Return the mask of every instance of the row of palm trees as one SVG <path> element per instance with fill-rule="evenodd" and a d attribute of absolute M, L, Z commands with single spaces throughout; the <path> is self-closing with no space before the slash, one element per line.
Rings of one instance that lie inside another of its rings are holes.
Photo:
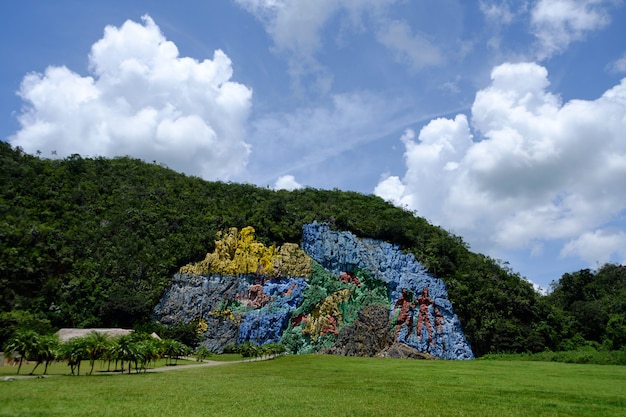
<path fill-rule="evenodd" d="M 169 339 L 162 340 L 143 333 L 133 333 L 113 338 L 104 333 L 93 331 L 81 337 L 76 337 L 61 343 L 57 335 L 42 335 L 30 330 L 20 330 L 15 333 L 5 346 L 4 351 L 6 357 L 18 357 L 19 361 L 17 373 L 19 374 L 24 360 L 35 361 L 36 364 L 30 374 L 34 374 L 39 365 L 44 364 L 44 370 L 43 375 L 47 373 L 49 364 L 55 361 L 66 361 L 70 367 L 72 375 L 80 375 L 80 367 L 82 362 L 88 360 L 90 366 L 89 375 L 93 373 L 95 362 L 99 360 L 108 362 L 107 370 L 111 372 L 111 364 L 115 363 L 114 370 L 120 370 L 123 374 L 126 365 L 130 374 L 134 364 L 135 371 L 147 370 L 148 365 L 162 358 L 166 358 L 166 365 L 174 365 L 178 359 L 191 353 L 191 348 L 178 341 Z"/>

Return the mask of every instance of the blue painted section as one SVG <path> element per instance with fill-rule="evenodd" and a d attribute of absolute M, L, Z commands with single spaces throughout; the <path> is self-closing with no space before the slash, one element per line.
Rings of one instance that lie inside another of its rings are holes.
<path fill-rule="evenodd" d="M 327 224 L 314 223 L 304 226 L 302 249 L 325 268 L 338 275 L 345 271 L 366 270 L 375 278 L 386 283 L 390 300 L 390 318 L 394 315 L 393 307 L 401 295 L 402 288 L 413 292 L 416 299 L 424 288 L 428 288 L 429 295 L 435 304 L 428 306 L 427 318 L 432 328 L 432 344 L 428 340 L 428 328 L 424 324 L 421 335 L 417 335 L 417 325 L 419 317 L 419 307 L 412 308 L 409 313 L 411 317 L 411 326 L 403 324 L 398 335 L 398 340 L 422 352 L 446 359 L 473 359 L 474 355 L 448 298 L 447 289 L 443 281 L 430 275 L 412 254 L 403 253 L 397 246 L 384 242 L 371 239 L 360 239 L 351 233 L 331 231 Z M 435 305 L 441 313 L 440 326 L 436 326 L 435 317 Z"/>
<path fill-rule="evenodd" d="M 305 278 L 282 278 L 277 280 L 268 281 L 263 284 L 263 292 L 272 299 L 266 305 L 261 308 L 247 312 L 243 315 L 239 331 L 238 343 L 242 343 L 246 341 L 251 341 L 258 345 L 273 343 L 279 343 L 283 332 L 287 327 L 292 313 L 297 308 L 301 301 L 303 293 L 307 285 Z M 284 295 L 290 291 L 290 295 Z"/>

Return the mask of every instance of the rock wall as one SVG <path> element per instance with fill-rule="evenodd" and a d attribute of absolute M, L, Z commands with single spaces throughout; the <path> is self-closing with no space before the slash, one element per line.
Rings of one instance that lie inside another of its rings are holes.
<path fill-rule="evenodd" d="M 188 323 L 198 319 L 205 319 L 208 329 L 202 333 L 203 345 L 214 352 L 221 352 L 225 346 L 242 343 L 249 340 L 257 344 L 275 343 L 280 342 L 282 332 L 287 326 L 289 318 L 300 302 L 303 292 L 307 285 L 305 278 L 279 278 L 260 284 L 254 284 L 255 276 L 251 274 L 222 276 L 218 275 L 201 276 L 183 273 L 179 273 L 174 276 L 173 282 L 154 310 L 154 316 L 163 324 L 170 325 L 180 322 Z"/>
<path fill-rule="evenodd" d="M 326 269 L 335 274 L 340 274 L 344 271 L 365 270 L 375 279 L 381 280 L 387 285 L 390 302 L 390 315 L 393 326 L 395 340 L 407 344 L 420 352 L 447 359 L 472 359 L 474 356 L 456 315 L 449 300 L 445 284 L 440 280 L 429 275 L 425 269 L 412 255 L 401 252 L 397 246 L 371 239 L 361 239 L 348 232 L 332 232 L 327 224 L 314 223 L 304 226 L 302 247 L 305 252 Z M 426 288 L 427 294 L 425 298 L 423 293 Z"/>
<path fill-rule="evenodd" d="M 153 316 L 166 325 L 202 319 L 208 324 L 201 343 L 214 352 L 221 352 L 226 345 L 250 341 L 259 344 L 282 342 L 291 353 L 323 352 L 357 356 L 372 356 L 398 343 L 406 345 L 419 352 L 446 359 L 472 359 L 473 355 L 447 297 L 447 291 L 443 282 L 429 275 L 414 257 L 403 253 L 396 246 L 370 239 L 360 239 L 348 232 L 334 232 L 325 224 L 313 223 L 304 227 L 302 249 L 292 244 L 277 248 L 265 248 L 254 240 L 254 230 L 247 227 L 244 234 L 232 229 L 223 241 L 216 242 L 216 251 L 200 263 L 183 267 L 155 309 Z"/>

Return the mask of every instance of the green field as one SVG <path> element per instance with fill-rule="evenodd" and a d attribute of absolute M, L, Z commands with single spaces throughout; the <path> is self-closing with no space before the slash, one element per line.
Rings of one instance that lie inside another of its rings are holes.
<path fill-rule="evenodd" d="M 125 417 L 138 416 L 206 416 L 235 417 L 282 416 L 297 417 L 334 416 L 498 416 L 626 416 L 626 367 L 609 365 L 583 365 L 546 362 L 498 361 L 424 361 L 341 357 L 321 355 L 280 356 L 273 360 L 194 367 L 166 372 L 131 374 L 102 374 L 76 377 L 60 375 L 43 378 L 30 378 L 0 383 L 0 416 L 121 416 Z M 8 366 L 1 373 L 6 376 Z"/>

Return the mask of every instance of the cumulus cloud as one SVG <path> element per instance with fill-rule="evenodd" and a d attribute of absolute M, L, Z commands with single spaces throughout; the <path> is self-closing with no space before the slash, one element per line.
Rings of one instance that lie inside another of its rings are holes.
<path fill-rule="evenodd" d="M 273 189 L 278 190 L 286 190 L 290 191 L 302 188 L 302 184 L 298 183 L 293 175 L 285 175 L 278 178 Z"/>
<path fill-rule="evenodd" d="M 397 205 L 408 209 L 410 204 L 402 202 L 405 196 L 405 186 L 401 179 L 397 176 L 392 176 L 388 174 L 384 174 L 382 179 L 375 188 L 374 194 L 388 201 L 392 201 Z M 407 130 L 406 134 L 414 135 L 413 130 Z M 405 197 L 410 198 L 410 194 Z"/>
<path fill-rule="evenodd" d="M 626 130 L 626 78 L 594 101 L 576 100 L 562 103 L 560 97 L 550 92 L 547 69 L 534 63 L 507 63 L 493 69 L 489 86 L 477 93 L 471 109 L 470 121 L 462 114 L 453 119 L 435 119 L 422 128 L 417 139 L 406 133 L 402 138 L 405 148 L 406 171 L 403 177 L 387 177 L 378 184 L 375 193 L 416 211 L 420 215 L 465 237 L 475 249 L 489 253 L 497 248 L 526 249 L 533 250 L 546 242 L 570 242 L 563 250 L 562 255 L 579 255 L 588 250 L 597 258 L 593 243 L 601 240 L 610 257 L 616 251 L 621 238 L 607 238 L 605 226 L 626 210 L 626 190 L 623 186 L 623 179 L 626 174 L 626 142 L 622 133 Z"/>
<path fill-rule="evenodd" d="M 615 4 L 615 0 L 538 0 L 531 12 L 531 25 L 533 33 L 537 38 L 540 46 L 539 55 L 541 59 L 549 57 L 566 49 L 572 42 L 582 40 L 587 33 L 603 28 L 610 23 L 610 6 Z"/>
<path fill-rule="evenodd" d="M 89 58 L 89 76 L 82 76 L 65 67 L 48 67 L 43 74 L 31 73 L 24 77 L 19 93 L 26 105 L 18 118 L 22 128 L 8 140 L 15 146 L 20 146 L 28 152 L 40 151 L 45 155 L 56 154 L 59 158 L 72 154 L 107 156 L 128 155 L 150 161 L 157 161 L 179 171 L 209 179 L 232 179 L 245 170 L 250 148 L 245 141 L 245 125 L 249 112 L 252 92 L 249 88 L 231 80 L 233 70 L 230 59 L 220 50 L 215 51 L 212 59 L 199 60 L 180 56 L 176 45 L 164 37 L 159 28 L 149 16 L 144 16 L 142 24 L 128 20 L 120 27 L 106 26 L 102 39 L 93 44 Z"/>

